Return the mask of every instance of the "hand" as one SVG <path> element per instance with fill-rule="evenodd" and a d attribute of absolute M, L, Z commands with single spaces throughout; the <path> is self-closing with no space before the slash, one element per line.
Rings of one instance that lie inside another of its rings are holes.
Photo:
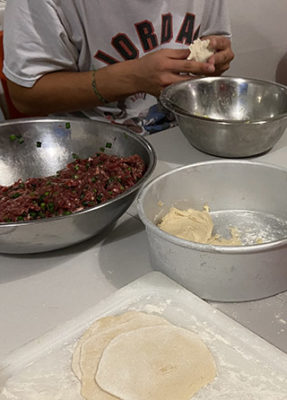
<path fill-rule="evenodd" d="M 136 60 L 134 71 L 133 71 L 137 89 L 138 92 L 145 92 L 153 95 L 158 96 L 163 88 L 173 83 L 191 79 L 193 78 L 188 74 L 199 75 L 208 75 L 216 70 L 213 62 L 203 63 L 187 60 L 189 53 L 188 49 L 179 50 L 175 49 L 162 49 L 146 55 Z"/>
<path fill-rule="evenodd" d="M 234 57 L 234 54 L 231 48 L 231 41 L 227 37 L 223 36 L 208 36 L 201 39 L 209 39 L 210 41 L 209 48 L 214 50 L 215 54 L 210 57 L 208 63 L 214 66 L 214 72 L 205 74 L 208 75 L 220 75 L 224 72 L 230 68 L 230 64 Z"/>

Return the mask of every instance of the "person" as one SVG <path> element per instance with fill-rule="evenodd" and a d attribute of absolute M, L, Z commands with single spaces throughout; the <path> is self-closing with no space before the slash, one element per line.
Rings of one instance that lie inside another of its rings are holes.
<path fill-rule="evenodd" d="M 4 61 L 3 72 L 7 79 L 11 98 L 18 110 L 27 115 L 44 115 L 80 111 L 91 118 L 100 119 L 123 123 L 140 134 L 151 133 L 168 127 L 173 124 L 174 117 L 161 108 L 157 100 L 162 89 L 171 84 L 203 75 L 219 75 L 227 70 L 234 56 L 230 42 L 231 33 L 226 0 L 182 0 L 178 2 L 171 0 L 40 0 L 8 0 L 4 17 Z M 215 52 L 205 64 L 188 60 L 189 46 L 196 38 L 210 38 L 210 46 Z"/>

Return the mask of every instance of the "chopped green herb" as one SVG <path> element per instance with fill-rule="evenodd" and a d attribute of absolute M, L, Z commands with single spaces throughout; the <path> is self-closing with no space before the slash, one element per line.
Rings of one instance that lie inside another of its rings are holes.
<path fill-rule="evenodd" d="M 54 203 L 50 202 L 50 204 L 49 202 L 47 206 L 49 211 L 52 212 L 54 211 Z"/>
<path fill-rule="evenodd" d="M 77 163 L 74 167 L 75 170 L 79 170 L 79 168 L 80 168 L 78 164 Z"/>
<path fill-rule="evenodd" d="M 108 142 L 106 144 L 106 148 L 111 148 L 112 147 L 112 143 Z"/>
<path fill-rule="evenodd" d="M 66 129 L 70 129 L 71 125 L 68 121 L 66 124 Z"/>
<path fill-rule="evenodd" d="M 101 152 L 105 152 L 105 148 L 104 147 L 100 147 L 100 150 Z"/>
<path fill-rule="evenodd" d="M 17 140 L 18 142 L 18 143 L 22 144 L 24 141 L 24 139 L 21 134 L 15 135 L 16 134 L 11 134 L 10 136 L 10 140 L 13 142 Z"/>
<path fill-rule="evenodd" d="M 22 195 L 18 192 L 17 192 L 13 194 L 12 194 L 11 198 L 17 198 L 21 196 Z"/>
<path fill-rule="evenodd" d="M 80 158 L 78 154 L 74 153 L 72 153 L 72 157 L 75 159 L 79 159 Z"/>
<path fill-rule="evenodd" d="M 36 145 L 39 149 L 42 145 L 43 144 L 39 141 L 38 142 L 37 140 Z"/>
<path fill-rule="evenodd" d="M 13 141 L 15 141 L 17 138 L 17 136 L 13 134 L 10 135 L 10 140 Z"/>

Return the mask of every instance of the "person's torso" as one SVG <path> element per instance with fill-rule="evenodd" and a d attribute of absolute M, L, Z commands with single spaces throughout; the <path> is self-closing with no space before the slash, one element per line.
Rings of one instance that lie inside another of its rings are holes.
<path fill-rule="evenodd" d="M 77 46 L 79 53 L 79 69 L 83 70 L 102 67 L 114 63 L 136 58 L 160 48 L 181 48 L 189 46 L 198 35 L 199 30 L 205 8 L 205 1 L 182 0 L 178 1 L 170 0 L 161 1 L 155 0 L 80 0 L 54 0 L 61 14 L 62 21 L 72 40 Z"/>
<path fill-rule="evenodd" d="M 79 52 L 79 70 L 97 69 L 115 63 L 137 58 L 162 48 L 186 48 L 198 37 L 203 15 L 208 12 L 205 1 L 191 0 L 182 0 L 178 2 L 171 0 L 160 1 L 156 0 L 93 0 L 54 0 L 59 9 L 64 26 Z M 161 130 L 174 125 L 174 118 L 164 112 L 153 96 L 143 93 L 139 93 L 109 107 L 101 107 L 85 112 L 90 118 L 101 119 L 103 118 L 125 124 L 131 129 L 140 134 L 144 134 Z"/>

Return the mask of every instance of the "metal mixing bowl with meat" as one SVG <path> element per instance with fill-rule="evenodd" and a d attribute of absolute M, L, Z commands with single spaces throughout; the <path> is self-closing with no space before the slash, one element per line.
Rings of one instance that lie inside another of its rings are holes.
<path fill-rule="evenodd" d="M 139 189 L 151 175 L 156 163 L 156 155 L 151 145 L 143 138 L 118 125 L 81 118 L 68 119 L 60 118 L 30 118 L 32 119 L 13 120 L 0 123 L 0 181 L 2 195 L 10 186 L 10 196 L 16 204 L 20 204 L 17 216 L 1 215 L 5 221 L 0 223 L 0 252 L 13 254 L 38 253 L 63 248 L 83 241 L 106 230 L 110 226 L 125 212 L 133 201 Z M 29 205 L 23 210 L 24 191 L 30 185 L 32 189 L 29 193 L 34 202 L 34 211 Z M 60 189 L 51 190 L 51 186 L 58 181 L 57 170 L 65 181 Z M 102 164 L 95 167 L 95 174 L 88 168 L 92 156 Z M 126 178 L 120 177 L 118 167 L 125 165 Z M 115 174 L 111 175 L 111 160 L 115 161 Z M 40 193 L 37 188 L 38 182 L 44 182 Z M 96 183 L 98 172 L 100 172 L 102 183 Z M 108 165 L 108 172 L 103 169 L 103 162 Z M 136 154 L 142 161 L 134 163 Z M 85 178 L 78 179 L 82 172 Z M 104 183 L 104 174 L 108 175 Z M 68 194 L 63 196 L 66 189 Z"/>

